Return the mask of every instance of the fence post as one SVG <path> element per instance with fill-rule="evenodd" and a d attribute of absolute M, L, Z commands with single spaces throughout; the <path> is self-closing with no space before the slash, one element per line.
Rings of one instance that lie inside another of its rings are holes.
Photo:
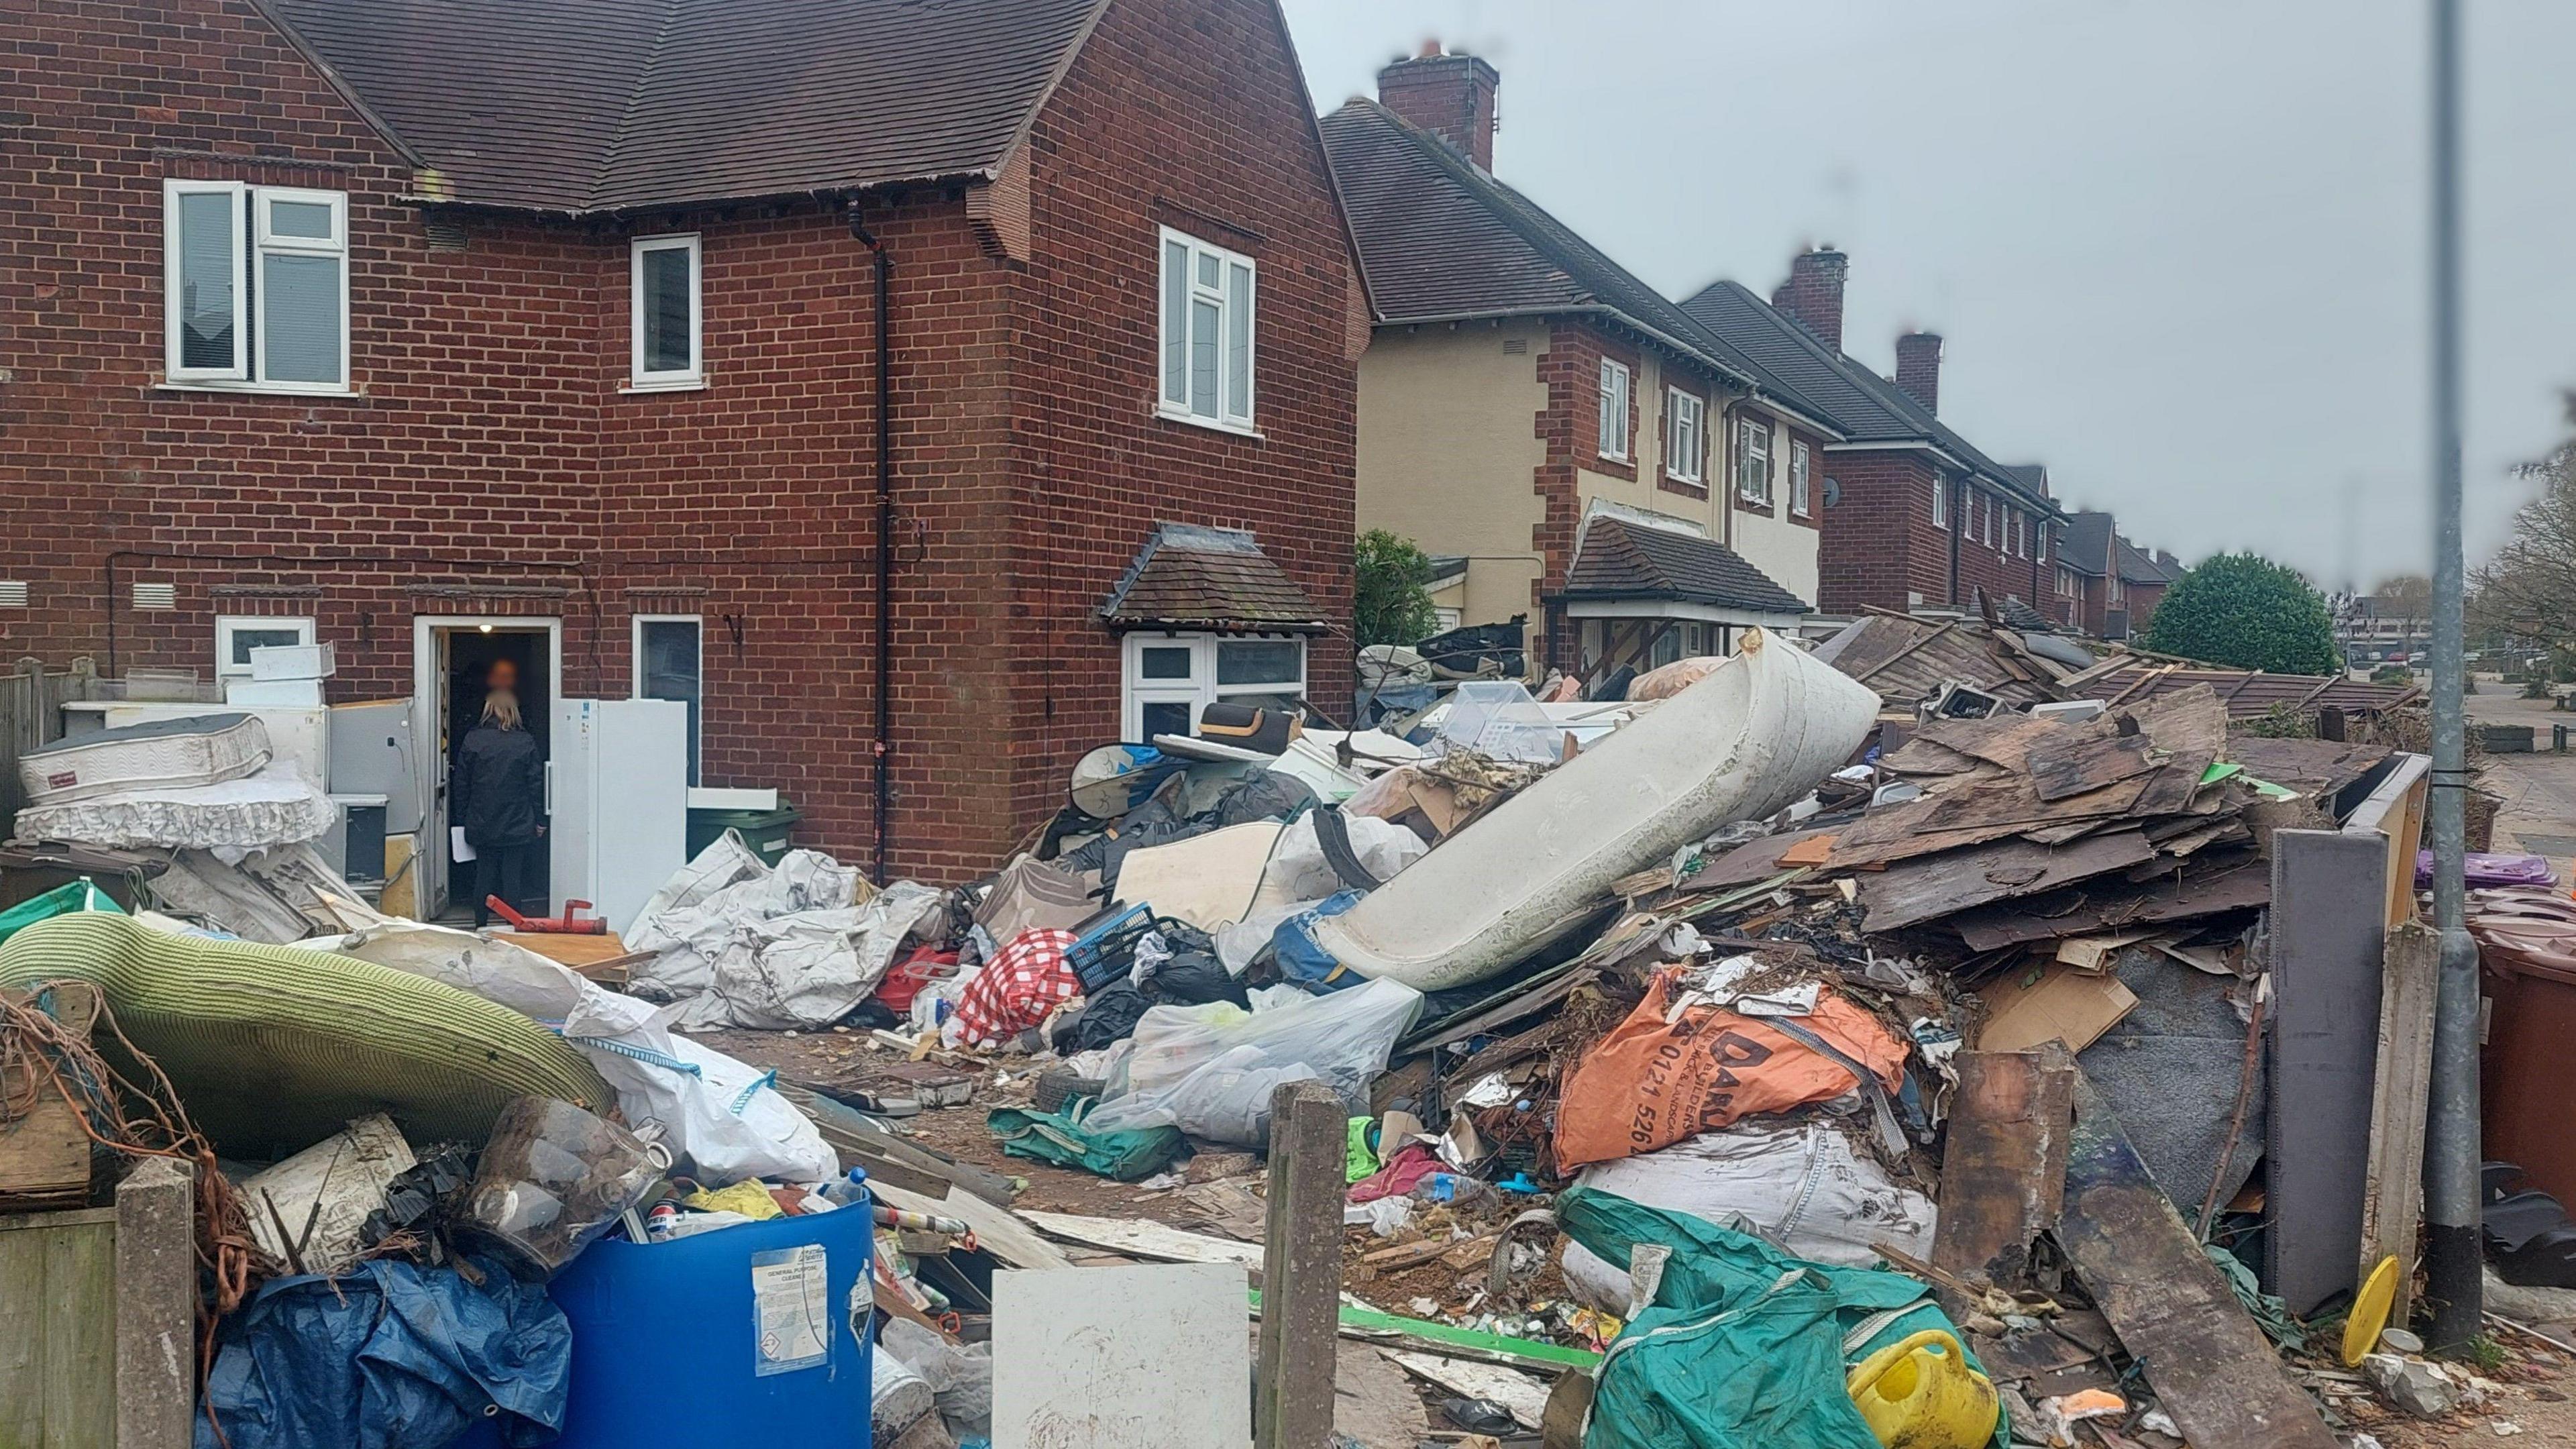
<path fill-rule="evenodd" d="M 1271 1100 L 1269 1180 L 1255 1415 L 1256 1449 L 1325 1449 L 1333 1433 L 1346 1155 L 1346 1109 L 1336 1092 L 1312 1080 L 1279 1086 Z"/>

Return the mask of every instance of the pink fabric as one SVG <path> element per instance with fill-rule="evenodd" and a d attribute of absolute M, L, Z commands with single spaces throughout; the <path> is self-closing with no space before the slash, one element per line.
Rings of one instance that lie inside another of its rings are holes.
<path fill-rule="evenodd" d="M 961 993 L 955 1011 L 965 1041 L 996 1044 L 1038 1026 L 1056 1006 L 1079 994 L 1079 982 L 1065 955 L 1077 938 L 1070 930 L 1030 929 L 1013 938 Z"/>
<path fill-rule="evenodd" d="M 1381 1197 L 1406 1195 L 1426 1177 L 1445 1168 L 1433 1153 L 1418 1143 L 1409 1143 L 1398 1151 L 1378 1172 L 1350 1186 L 1346 1195 L 1350 1203 L 1365 1203 Z"/>

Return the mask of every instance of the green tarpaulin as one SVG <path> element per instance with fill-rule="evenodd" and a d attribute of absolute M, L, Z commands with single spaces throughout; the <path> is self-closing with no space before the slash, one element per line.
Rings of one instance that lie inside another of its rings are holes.
<path fill-rule="evenodd" d="M 30 924 L 62 915 L 86 911 L 98 911 L 123 914 L 121 908 L 105 893 L 84 878 L 61 885 L 0 912 L 0 942 Z"/>
<path fill-rule="evenodd" d="M 1598 1190 L 1575 1188 L 1557 1201 L 1559 1225 L 1592 1253 L 1613 1264 L 1630 1263 L 1637 1244 L 1671 1248 L 1651 1305 L 1642 1309 L 1604 1355 L 1585 1449 L 1877 1449 L 1878 1441 L 1844 1390 L 1846 1370 L 1873 1350 L 1926 1328 L 1957 1332 L 1920 1282 L 1895 1272 L 1821 1265 L 1796 1258 L 1757 1238 L 1684 1214 L 1655 1209 Z M 1999 1413 L 1995 1445 L 2008 1443 Z"/>
<path fill-rule="evenodd" d="M 999 1108 L 988 1113 L 987 1129 L 999 1140 L 1006 1155 L 1034 1159 L 1060 1166 L 1078 1168 L 1124 1183 L 1152 1177 L 1190 1150 L 1180 1129 L 1169 1126 L 1131 1130 L 1092 1130 L 1067 1116 L 1027 1109 Z"/>

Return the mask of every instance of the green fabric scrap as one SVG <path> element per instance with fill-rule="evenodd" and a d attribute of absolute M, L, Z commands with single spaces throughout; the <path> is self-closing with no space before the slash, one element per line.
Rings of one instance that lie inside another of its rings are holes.
<path fill-rule="evenodd" d="M 1593 1189 L 1575 1188 L 1558 1200 L 1559 1225 L 1589 1251 L 1613 1264 L 1628 1263 L 1637 1244 L 1670 1247 L 1652 1303 L 1637 1313 L 1603 1358 L 1586 1449 L 1879 1449 L 1879 1442 L 1843 1388 L 1847 1369 L 1875 1350 L 1918 1331 L 1938 1328 L 1965 1340 L 1917 1280 L 1894 1272 L 1822 1265 L 1798 1259 L 1757 1238 L 1684 1214 L 1659 1210 Z M 2007 1446 L 2007 1424 L 1999 1411 L 1993 1444 Z"/>
<path fill-rule="evenodd" d="M 0 911 L 0 940 L 5 940 L 20 929 L 57 916 L 90 911 L 125 914 L 115 901 L 87 878 L 66 883 Z"/>
<path fill-rule="evenodd" d="M 2279 1346 L 2293 1353 L 2303 1352 L 2307 1346 L 2308 1332 L 2289 1312 L 2282 1298 L 2262 1292 L 2257 1276 L 2242 1260 L 2222 1246 L 2212 1243 L 2203 1245 L 2205 1254 L 2219 1268 L 2240 1304 Z"/>
<path fill-rule="evenodd" d="M 1370 1136 L 1377 1119 L 1362 1116 L 1349 1118 L 1346 1124 L 1346 1183 L 1357 1183 L 1377 1172 L 1381 1165 L 1376 1151 L 1370 1144 Z"/>
<path fill-rule="evenodd" d="M 1064 1167 L 1077 1168 L 1121 1182 L 1135 1182 L 1158 1174 L 1190 1150 L 1178 1127 L 1109 1131 L 1088 1129 L 1070 1116 L 1017 1108 L 997 1108 L 988 1113 L 987 1129 L 999 1140 L 1006 1155 L 1037 1160 Z"/>

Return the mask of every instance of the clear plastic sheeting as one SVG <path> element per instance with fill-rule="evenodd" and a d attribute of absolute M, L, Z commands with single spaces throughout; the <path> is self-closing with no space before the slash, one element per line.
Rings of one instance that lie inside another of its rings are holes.
<path fill-rule="evenodd" d="M 768 1085 L 763 1072 L 669 1030 L 672 1012 L 598 986 L 565 967 L 509 942 L 407 921 L 388 921 L 327 944 L 345 954 L 445 983 L 556 1027 L 615 1091 L 621 1112 L 631 1125 L 658 1124 L 679 1168 L 705 1180 L 728 1182 L 754 1176 L 808 1182 L 836 1177 L 839 1165 L 812 1122 Z"/>
<path fill-rule="evenodd" d="M 1564 757 L 1564 734 L 1520 681 L 1508 680 L 1462 682 L 1451 695 L 1444 717 L 1425 753 L 1436 756 L 1464 748 L 1490 758 L 1551 765 Z"/>
<path fill-rule="evenodd" d="M 1128 1130 L 1175 1125 L 1193 1137 L 1242 1145 L 1266 1143 L 1270 1094 L 1282 1083 L 1320 1080 L 1340 1094 L 1355 1112 L 1367 1110 L 1370 1080 L 1383 1071 L 1395 1043 L 1412 1023 L 1422 999 L 1418 992 L 1393 981 L 1375 981 L 1327 996 L 1308 997 L 1254 1013 L 1223 1002 L 1194 1007 L 1155 1007 L 1144 1014 L 1102 1104 L 1084 1120 L 1094 1130 Z"/>

